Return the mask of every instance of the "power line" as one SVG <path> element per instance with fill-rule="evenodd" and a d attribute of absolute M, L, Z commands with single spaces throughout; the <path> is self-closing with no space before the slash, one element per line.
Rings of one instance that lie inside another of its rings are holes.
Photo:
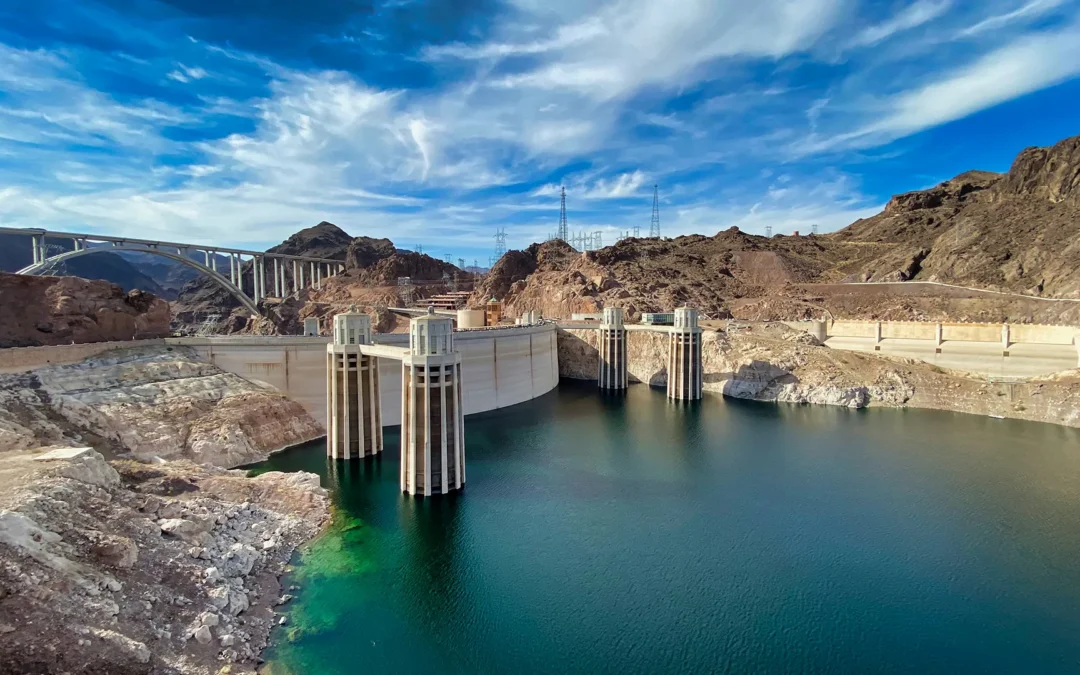
<path fill-rule="evenodd" d="M 650 238 L 660 238 L 660 225 L 659 214 L 658 191 L 658 185 L 654 185 L 654 195 L 650 228 Z"/>

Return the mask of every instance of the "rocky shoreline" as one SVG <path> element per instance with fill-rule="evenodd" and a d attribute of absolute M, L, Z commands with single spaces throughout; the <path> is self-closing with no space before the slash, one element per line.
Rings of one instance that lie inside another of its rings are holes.
<path fill-rule="evenodd" d="M 254 672 L 271 630 L 281 619 L 273 609 L 290 598 L 278 584 L 296 547 L 318 535 L 329 516 L 329 500 L 315 473 L 269 473 L 253 478 L 225 468 L 260 461 L 273 452 L 320 437 L 325 431 L 301 406 L 276 392 L 200 361 L 190 350 L 162 345 L 112 350 L 77 363 L 0 376 L 0 654 L 0 673 L 164 673 L 193 674 Z"/>
<path fill-rule="evenodd" d="M 1020 383 L 993 383 L 961 372 L 944 369 L 916 360 L 829 349 L 811 336 L 778 323 L 751 324 L 733 332 L 705 330 L 702 337 L 703 390 L 737 398 L 768 402 L 809 403 L 857 408 L 868 407 L 924 408 L 1003 417 L 1080 427 L 1080 372 L 1069 371 Z M 666 386 L 667 335 L 646 331 L 628 331 L 628 368 L 630 381 Z M 592 329 L 559 329 L 559 356 L 560 378 L 595 380 L 598 366 L 597 331 Z"/>
<path fill-rule="evenodd" d="M 89 448 L 70 458 L 51 459 L 41 453 L 12 453 L 0 459 L 0 474 L 12 488 L 0 503 L 0 639 L 5 658 L 0 661 L 0 673 L 160 673 L 197 674 L 254 672 L 273 626 L 284 622 L 273 609 L 291 598 L 278 584 L 296 547 L 316 536 L 328 518 L 328 497 L 315 474 L 274 472 L 247 479 L 245 473 L 179 461 L 156 466 L 124 460 L 109 462 Z"/>

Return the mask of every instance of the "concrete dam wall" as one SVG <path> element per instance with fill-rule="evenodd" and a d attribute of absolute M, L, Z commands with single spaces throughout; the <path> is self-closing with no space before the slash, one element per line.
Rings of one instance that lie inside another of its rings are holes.
<path fill-rule="evenodd" d="M 555 326 L 545 325 L 455 332 L 455 345 L 462 355 L 463 408 L 466 415 L 507 407 L 541 396 L 557 386 L 559 379 Z M 166 342 L 191 347 L 203 358 L 228 372 L 273 386 L 301 404 L 321 423 L 326 420 L 327 370 L 327 337 L 244 337 L 172 338 Z M 401 424 L 401 362 L 380 357 L 379 362 L 382 420 L 388 426 Z M 377 334 L 376 344 L 403 347 L 409 345 L 406 334 Z"/>

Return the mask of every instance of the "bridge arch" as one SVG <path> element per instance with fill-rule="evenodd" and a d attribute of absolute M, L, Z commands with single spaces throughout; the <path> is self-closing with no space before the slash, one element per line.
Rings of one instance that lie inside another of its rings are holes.
<path fill-rule="evenodd" d="M 39 263 L 33 264 L 18 271 L 17 274 L 33 275 L 37 276 L 48 270 L 52 266 L 80 256 L 104 252 L 127 251 L 152 254 L 164 257 L 186 265 L 209 277 L 236 298 L 243 306 L 254 314 L 261 314 L 256 303 L 226 277 L 212 269 L 180 254 L 145 246 L 117 244 L 113 246 L 96 247 L 70 251 L 47 258 Z"/>

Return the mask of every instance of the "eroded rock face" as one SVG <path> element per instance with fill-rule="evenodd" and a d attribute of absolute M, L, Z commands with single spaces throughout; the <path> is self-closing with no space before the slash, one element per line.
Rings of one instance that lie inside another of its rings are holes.
<path fill-rule="evenodd" d="M 188 348 L 155 346 L 109 351 L 75 365 L 44 367 L 28 374 L 0 376 L 0 451 L 60 443 L 80 445 L 88 443 L 139 459 L 189 459 L 221 466 L 235 466 L 260 460 L 273 451 L 320 437 L 324 432 L 320 423 L 313 419 L 301 405 L 272 390 L 198 360 Z"/>
<path fill-rule="evenodd" d="M 36 277 L 0 273 L 0 348 L 114 341 L 163 337 L 169 335 L 170 312 L 168 303 L 151 294 L 137 290 L 126 293 L 118 286 L 104 281 L 94 281 L 72 277 Z"/>
<path fill-rule="evenodd" d="M 224 665 L 232 672 L 253 672 L 270 630 L 279 621 L 274 611 L 282 592 L 279 580 L 295 547 L 317 534 L 328 515 L 328 496 L 313 474 L 268 473 L 250 480 L 241 473 L 181 462 L 152 467 L 131 462 L 108 463 L 96 452 L 72 460 L 36 461 L 31 456 L 7 453 L 4 465 L 20 473 L 18 491 L 4 485 L 0 502 L 0 673 L 173 673 L 199 675 L 219 672 Z M 160 496 L 162 486 L 182 480 L 191 488 L 176 496 Z M 175 512 L 174 519 L 159 518 L 157 511 Z M 195 538 L 178 536 L 182 532 L 199 534 Z"/>
<path fill-rule="evenodd" d="M 1018 155 L 1009 172 L 999 187 L 1002 193 L 1020 195 L 1030 195 L 1043 198 L 1055 203 L 1067 200 L 1080 201 L 1080 136 L 1066 139 L 1050 147 L 1034 147 L 1026 149 Z"/>

